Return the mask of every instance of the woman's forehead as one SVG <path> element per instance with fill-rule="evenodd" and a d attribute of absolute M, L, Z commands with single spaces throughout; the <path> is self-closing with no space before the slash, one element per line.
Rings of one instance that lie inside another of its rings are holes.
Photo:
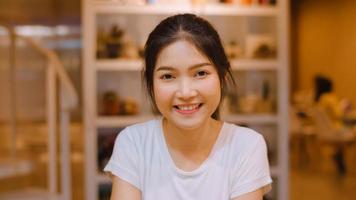
<path fill-rule="evenodd" d="M 194 66 L 201 63 L 211 63 L 208 57 L 203 53 L 193 44 L 192 43 L 185 40 L 178 40 L 168 45 L 161 50 L 157 57 L 156 65 L 155 68 L 162 66 L 176 67 L 180 67 L 184 66 L 185 67 Z"/>

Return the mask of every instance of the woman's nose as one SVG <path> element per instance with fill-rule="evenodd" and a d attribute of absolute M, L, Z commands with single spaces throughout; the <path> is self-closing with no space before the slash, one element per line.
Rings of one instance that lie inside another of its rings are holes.
<path fill-rule="evenodd" d="M 176 95 L 178 98 L 182 98 L 185 99 L 195 97 L 197 94 L 197 90 L 195 88 L 193 82 L 188 79 L 184 78 L 180 80 L 177 91 Z"/>

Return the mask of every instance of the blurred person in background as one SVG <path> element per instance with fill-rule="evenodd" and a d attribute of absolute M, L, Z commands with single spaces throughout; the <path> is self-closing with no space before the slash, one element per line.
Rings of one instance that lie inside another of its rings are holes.
<path fill-rule="evenodd" d="M 314 97 L 315 105 L 322 109 L 326 114 L 331 121 L 336 130 L 341 130 L 345 128 L 343 122 L 343 118 L 350 109 L 352 104 L 346 99 L 341 99 L 333 90 L 333 83 L 330 79 L 326 77 L 321 75 L 317 75 L 314 79 L 315 88 L 315 95 Z M 346 169 L 344 151 L 344 145 L 337 145 L 333 158 L 337 167 L 339 173 L 342 175 L 346 174 Z M 342 131 L 339 133 L 343 133 Z"/>

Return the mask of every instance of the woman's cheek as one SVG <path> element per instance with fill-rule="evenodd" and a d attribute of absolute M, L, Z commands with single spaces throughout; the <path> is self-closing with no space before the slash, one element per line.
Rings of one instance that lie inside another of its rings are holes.
<path fill-rule="evenodd" d="M 157 86 L 154 88 L 155 94 L 155 98 L 157 102 L 165 102 L 169 100 L 169 98 L 170 100 L 173 94 L 173 90 L 174 91 L 172 87 L 164 86 Z"/>
<path fill-rule="evenodd" d="M 207 81 L 204 83 L 200 84 L 200 91 L 202 91 L 206 94 L 204 95 L 213 96 L 217 95 L 220 96 L 221 92 L 221 89 L 219 80 L 209 80 L 211 81 Z"/>

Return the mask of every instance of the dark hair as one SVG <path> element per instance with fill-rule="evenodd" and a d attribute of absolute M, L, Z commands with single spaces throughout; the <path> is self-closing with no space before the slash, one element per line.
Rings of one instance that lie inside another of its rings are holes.
<path fill-rule="evenodd" d="M 160 52 L 167 46 L 179 40 L 185 40 L 190 42 L 210 60 L 214 65 L 217 71 L 221 85 L 221 98 L 220 102 L 225 95 L 228 86 L 229 80 L 234 84 L 235 84 L 231 71 L 231 67 L 226 55 L 218 33 L 209 22 L 204 19 L 193 14 L 179 14 L 167 18 L 160 22 L 149 35 L 145 45 L 144 53 L 145 61 L 145 67 L 143 71 L 143 82 L 146 88 L 154 110 L 158 111 L 154 98 L 153 75 L 157 59 Z M 215 111 L 212 116 L 215 119 L 219 119 L 219 111 L 220 103 L 218 107 Z"/>
<path fill-rule="evenodd" d="M 317 102 L 318 102 L 320 98 L 324 93 L 328 93 L 332 91 L 333 90 L 333 86 L 332 81 L 328 78 L 324 76 L 320 75 L 318 75 L 314 77 L 315 91 L 314 101 Z"/>

